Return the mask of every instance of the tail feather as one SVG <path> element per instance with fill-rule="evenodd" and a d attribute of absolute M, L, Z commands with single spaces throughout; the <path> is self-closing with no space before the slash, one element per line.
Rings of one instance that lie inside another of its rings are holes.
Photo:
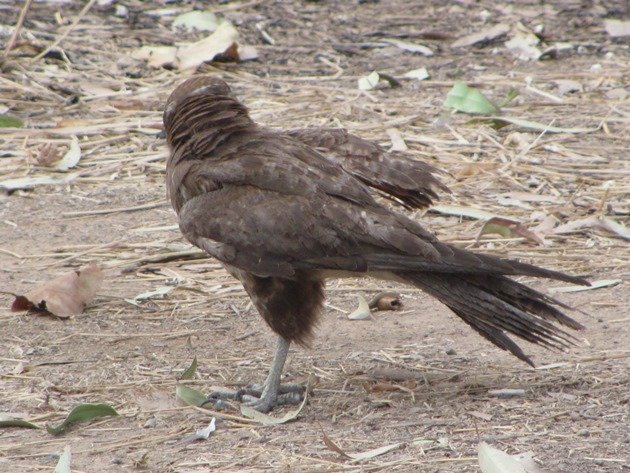
<path fill-rule="evenodd" d="M 516 307 L 522 311 L 535 314 L 545 319 L 555 321 L 561 324 L 576 330 L 581 330 L 585 328 L 584 326 L 559 310 L 554 305 L 567 309 L 571 309 L 571 307 L 554 298 L 548 296 L 525 285 L 504 276 L 492 275 L 476 275 L 467 279 L 469 283 L 483 289 L 498 298 Z"/>
<path fill-rule="evenodd" d="M 574 329 L 583 329 L 582 325 L 551 305 L 567 306 L 543 294 L 504 276 L 447 274 L 412 272 L 398 272 L 398 276 L 435 297 L 448 307 L 481 335 L 503 350 L 508 351 L 520 359 L 533 366 L 533 362 L 507 334 L 511 334 L 530 342 L 551 349 L 564 350 L 576 344 L 577 339 L 551 322 L 555 321 Z"/>

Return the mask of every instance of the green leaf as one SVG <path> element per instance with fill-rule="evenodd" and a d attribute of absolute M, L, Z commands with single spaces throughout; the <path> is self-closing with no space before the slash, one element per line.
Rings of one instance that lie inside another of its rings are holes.
<path fill-rule="evenodd" d="M 34 429 L 40 429 L 41 427 L 24 419 L 16 418 L 17 419 L 12 419 L 0 420 L 0 428 L 9 427 L 18 427 Z"/>
<path fill-rule="evenodd" d="M 99 417 L 108 416 L 117 416 L 119 415 L 114 408 L 106 404 L 81 404 L 73 409 L 64 421 L 56 427 L 48 425 L 46 427 L 49 433 L 53 435 L 57 435 L 62 433 L 66 430 L 73 424 L 79 422 L 85 422 Z"/>
<path fill-rule="evenodd" d="M 176 396 L 180 399 L 187 404 L 199 407 L 202 407 L 207 401 L 207 396 L 202 393 L 198 391 L 183 385 L 178 385 L 176 388 Z"/>
<path fill-rule="evenodd" d="M 57 464 L 55 468 L 53 473 L 71 473 L 71 455 L 70 446 L 66 446 L 63 452 L 60 456 Z"/>
<path fill-rule="evenodd" d="M 456 82 L 447 95 L 444 106 L 456 109 L 458 111 L 470 114 L 480 114 L 484 115 L 496 113 L 498 110 L 482 93 L 475 89 L 467 86 L 464 82 Z"/>
<path fill-rule="evenodd" d="M 531 231 L 520 222 L 510 219 L 499 217 L 493 217 L 486 222 L 482 228 L 477 238 L 479 239 L 483 234 L 498 234 L 505 238 L 522 237 L 539 244 L 544 244 L 544 240 L 537 234 Z"/>
<path fill-rule="evenodd" d="M 8 115 L 2 114 L 0 114 L 0 128 L 20 128 L 24 126 L 23 122 L 19 119 L 19 118 Z"/>
<path fill-rule="evenodd" d="M 181 375 L 179 379 L 182 380 L 187 380 L 192 379 L 194 375 L 196 372 L 198 364 L 197 365 L 197 360 L 196 356 L 195 356 L 191 364 Z"/>

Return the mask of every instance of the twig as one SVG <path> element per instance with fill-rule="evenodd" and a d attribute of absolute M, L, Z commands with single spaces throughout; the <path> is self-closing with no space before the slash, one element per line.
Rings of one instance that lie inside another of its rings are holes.
<path fill-rule="evenodd" d="M 16 41 L 20 31 L 22 27 L 27 13 L 33 0 L 26 0 L 24 5 L 21 11 L 17 21 L 12 35 L 6 45 L 3 55 L 6 58 L 13 47 Z"/>
<path fill-rule="evenodd" d="M 53 49 L 59 45 L 76 27 L 81 20 L 87 13 L 91 7 L 92 7 L 96 0 L 89 0 L 83 8 L 69 27 L 50 45 L 43 51 L 31 59 L 31 61 L 36 61 L 45 56 Z"/>
<path fill-rule="evenodd" d="M 160 201 L 136 206 L 128 207 L 116 208 L 104 209 L 88 211 L 66 212 L 62 213 L 63 217 L 76 217 L 83 216 L 100 215 L 112 213 L 125 212 L 144 210 L 160 207 L 165 205 L 165 201 L 161 200 Z"/>

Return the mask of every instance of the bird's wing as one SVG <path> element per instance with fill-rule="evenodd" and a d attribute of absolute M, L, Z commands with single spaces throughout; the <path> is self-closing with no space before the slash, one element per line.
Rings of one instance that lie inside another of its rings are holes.
<path fill-rule="evenodd" d="M 179 187 L 187 192 L 185 203 L 179 211 L 180 228 L 190 241 L 222 261 L 260 276 L 292 276 L 297 270 L 341 270 L 361 272 L 384 271 L 418 271 L 479 274 L 526 274 L 557 278 L 557 273 L 521 263 L 468 252 L 440 242 L 416 222 L 375 203 L 361 183 L 308 147 L 276 136 L 260 133 L 244 137 L 240 145 L 236 140 L 226 153 L 217 152 L 213 160 L 191 160 Z"/>
<path fill-rule="evenodd" d="M 326 159 L 310 147 L 286 137 L 256 129 L 241 137 L 234 137 L 229 146 L 213 150 L 212 156 L 204 156 L 203 147 L 196 145 L 194 136 L 182 154 L 190 158 L 179 161 L 170 171 L 172 197 L 177 203 L 181 230 L 190 241 L 224 262 L 259 275 L 290 275 L 298 268 L 325 269 L 371 270 L 363 255 L 412 255 L 415 260 L 439 261 L 440 255 L 434 246 L 440 243 L 415 222 L 393 213 L 373 200 L 366 186 L 333 162 Z"/>
<path fill-rule="evenodd" d="M 347 171 L 366 184 L 378 190 L 384 196 L 408 208 L 425 208 L 432 204 L 433 200 L 438 198 L 438 191 L 451 192 L 434 174 L 439 171 L 429 164 L 416 160 L 407 154 L 396 152 L 387 152 L 379 145 L 351 134 L 344 129 L 306 128 L 291 130 L 286 133 L 293 138 L 316 149 L 339 164 Z"/>

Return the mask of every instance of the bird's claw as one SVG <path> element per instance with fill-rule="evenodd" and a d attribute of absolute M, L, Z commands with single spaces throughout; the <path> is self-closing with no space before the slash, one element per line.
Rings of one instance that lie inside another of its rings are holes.
<path fill-rule="evenodd" d="M 222 410 L 226 408 L 230 405 L 229 400 L 241 402 L 261 412 L 268 412 L 278 405 L 295 405 L 300 403 L 303 399 L 305 386 L 298 384 L 281 384 L 276 392 L 272 390 L 265 392 L 264 385 L 257 384 L 253 384 L 238 390 L 219 390 L 211 392 L 208 396 L 204 404 L 212 404 L 215 409 Z"/>

